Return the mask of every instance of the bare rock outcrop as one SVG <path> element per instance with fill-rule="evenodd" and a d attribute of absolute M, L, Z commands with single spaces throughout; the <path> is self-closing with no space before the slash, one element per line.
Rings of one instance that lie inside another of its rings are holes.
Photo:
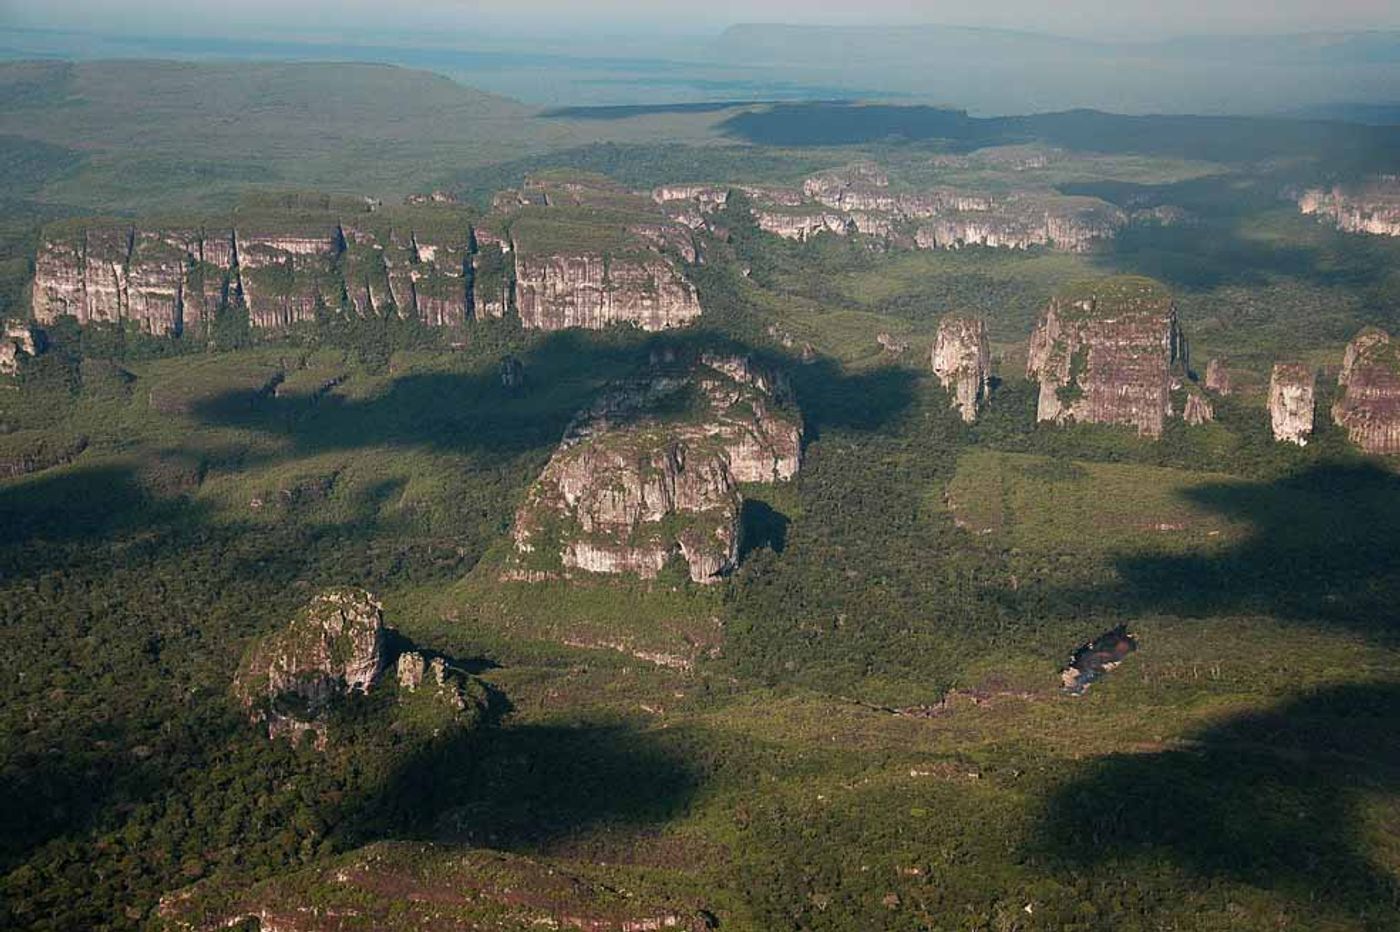
<path fill-rule="evenodd" d="M 694 287 L 671 262 L 659 255 L 612 255 L 604 253 L 571 253 L 517 255 L 515 266 L 515 301 L 522 323 L 527 329 L 558 330 L 573 327 L 597 329 L 625 322 L 653 332 L 684 325 L 700 315 L 700 305 Z"/>
<path fill-rule="evenodd" d="M 257 642 L 244 658 L 234 679 L 234 695 L 256 720 L 266 721 L 273 733 L 296 732 L 314 722 L 329 701 L 352 690 L 368 690 L 385 666 L 385 632 L 381 605 L 365 590 L 345 588 L 329 590 L 314 597 L 287 627 Z"/>
<path fill-rule="evenodd" d="M 1229 396 L 1233 390 L 1232 379 L 1225 360 L 1218 358 L 1213 358 L 1208 361 L 1204 382 L 1205 388 L 1222 396 Z"/>
<path fill-rule="evenodd" d="M 1376 328 L 1367 328 L 1358 334 L 1347 347 L 1338 381 L 1339 391 L 1331 411 L 1334 422 L 1346 430 L 1351 441 L 1370 454 L 1400 454 L 1400 344 L 1395 343 L 1387 332 Z"/>
<path fill-rule="evenodd" d="M 1214 408 L 1210 400 L 1201 391 L 1188 391 L 1184 405 L 1182 417 L 1184 422 L 1189 425 L 1198 426 L 1214 421 Z"/>
<path fill-rule="evenodd" d="M 469 704 L 465 675 L 449 665 L 445 658 L 438 656 L 429 657 L 418 651 L 405 651 L 396 659 L 395 672 L 399 689 L 406 694 L 427 693 L 430 698 L 455 711 L 465 711 Z"/>
<path fill-rule="evenodd" d="M 740 499 L 722 450 L 715 443 L 699 443 L 666 434 L 640 430 L 617 430 L 600 433 L 561 449 L 546 468 L 516 518 L 514 540 L 518 553 L 533 553 L 554 522 L 558 527 L 558 553 L 564 566 L 599 573 L 626 573 L 653 579 L 675 552 L 683 557 L 695 582 L 713 582 L 737 561 Z"/>
<path fill-rule="evenodd" d="M 5 326 L 0 342 L 0 375 L 11 376 L 18 373 L 23 358 L 37 356 L 44 346 L 44 337 L 42 331 L 23 323 L 13 323 Z"/>
<path fill-rule="evenodd" d="M 954 315 L 940 321 L 931 355 L 932 368 L 951 397 L 953 406 L 967 424 L 975 421 L 980 407 L 988 399 L 991 361 L 986 324 L 981 319 Z"/>
<path fill-rule="evenodd" d="M 1363 184 L 1309 189 L 1298 195 L 1297 202 L 1302 213 L 1326 219 L 1345 232 L 1390 236 L 1400 236 L 1400 176 L 1385 175 Z"/>
<path fill-rule="evenodd" d="M 607 393 L 576 420 L 517 513 L 513 533 L 517 565 L 507 573 L 516 578 L 537 578 L 574 570 L 654 578 L 674 555 L 683 559 L 694 582 L 713 583 L 736 566 L 739 542 L 740 482 L 773 482 L 793 477 L 800 465 L 801 424 L 788 407 L 791 393 L 783 379 L 747 358 L 706 354 L 690 366 L 629 383 Z"/>
<path fill-rule="evenodd" d="M 1313 430 L 1315 399 L 1315 379 L 1313 370 L 1305 364 L 1298 362 L 1279 362 L 1272 367 L 1269 394 L 1269 409 L 1274 440 L 1293 443 L 1301 446 L 1305 446 Z"/>
<path fill-rule="evenodd" d="M 1083 282 L 1066 288 L 1044 309 L 1030 342 L 1027 375 L 1040 383 L 1037 417 L 1038 421 L 1133 425 L 1141 435 L 1159 437 L 1171 408 L 1172 375 L 1186 364 L 1186 345 L 1178 324 L 1174 301 L 1163 285 L 1149 279 L 1126 277 Z"/>

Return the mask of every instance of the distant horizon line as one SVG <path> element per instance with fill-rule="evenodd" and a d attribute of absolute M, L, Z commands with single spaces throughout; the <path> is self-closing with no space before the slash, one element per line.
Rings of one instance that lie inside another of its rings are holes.
<path fill-rule="evenodd" d="M 590 38 L 658 36 L 674 40 L 722 38 L 727 33 L 743 29 L 785 29 L 827 32 L 876 33 L 903 30 L 936 30 L 1051 39 L 1100 45 L 1149 46 L 1178 41 L 1210 39 L 1263 40 L 1315 38 L 1400 37 L 1400 23 L 1346 28 L 1292 29 L 1265 32 L 1253 29 L 1172 32 L 1146 38 L 921 20 L 852 24 L 810 21 L 762 20 L 741 20 L 722 25 L 686 30 L 666 29 L 655 23 L 618 30 L 620 20 L 584 32 Z M 0 25 L 0 34 L 11 33 L 157 41 L 199 40 L 210 41 L 259 41 L 282 44 L 394 44 L 396 40 L 428 41 L 433 48 L 469 48 L 471 39 L 490 41 L 553 40 L 579 37 L 579 28 L 562 29 L 558 32 L 541 32 L 537 26 L 495 27 L 485 30 L 452 32 L 430 27 L 389 31 L 368 26 L 349 27 L 341 31 L 321 31 L 313 28 L 291 30 L 271 23 L 234 25 L 215 32 L 165 32 L 135 28 L 46 25 Z"/>

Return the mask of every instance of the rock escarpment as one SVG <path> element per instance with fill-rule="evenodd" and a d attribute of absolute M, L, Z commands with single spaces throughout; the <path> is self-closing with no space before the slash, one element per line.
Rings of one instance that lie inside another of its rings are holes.
<path fill-rule="evenodd" d="M 414 319 L 432 327 L 459 327 L 472 320 L 503 318 L 514 310 L 528 329 L 599 328 L 622 322 L 653 331 L 684 325 L 701 314 L 697 294 L 682 267 L 699 259 L 692 230 L 671 218 L 651 200 L 600 180 L 528 181 L 524 190 L 502 194 L 495 213 L 482 218 L 469 208 L 431 199 L 410 207 L 384 208 L 361 201 L 305 196 L 256 201 L 219 222 L 161 226 L 71 220 L 46 229 L 37 254 L 32 306 L 40 323 L 71 314 L 81 323 L 129 321 L 155 334 L 206 333 L 220 311 L 237 310 L 255 330 L 281 330 L 329 314 Z"/>
<path fill-rule="evenodd" d="M 1331 413 L 1335 422 L 1347 432 L 1351 441 L 1370 454 L 1400 454 L 1400 349 L 1387 332 L 1374 328 L 1368 328 L 1357 335 L 1347 347 L 1338 381 L 1339 391 Z"/>
<path fill-rule="evenodd" d="M 822 233 L 845 236 L 859 234 L 908 248 L 939 249 L 979 245 L 997 248 L 1026 249 L 1037 246 L 1082 253 L 1115 236 L 1129 219 L 1121 210 L 1098 198 L 1067 196 L 1042 187 L 1004 192 L 945 185 L 896 190 L 884 169 L 867 162 L 810 176 L 800 189 L 752 186 L 733 186 L 747 196 L 754 219 L 762 230 L 800 242 Z M 670 185 L 654 189 L 652 198 L 693 227 L 703 223 L 705 217 L 729 202 L 729 188 L 715 185 Z"/>
<path fill-rule="evenodd" d="M 980 407 L 988 398 L 991 373 L 990 369 L 991 359 L 985 322 L 976 318 L 949 315 L 940 322 L 931 355 L 932 368 L 952 398 L 952 404 L 966 423 L 975 422 Z"/>
<path fill-rule="evenodd" d="M 1078 283 L 1057 294 L 1042 313 L 1030 342 L 1027 375 L 1040 383 L 1037 417 L 1038 421 L 1132 425 L 1144 436 L 1159 437 L 1171 409 L 1171 389 L 1186 361 L 1186 348 L 1170 293 L 1157 282 L 1139 278 L 1114 278 Z"/>
<path fill-rule="evenodd" d="M 1297 202 L 1302 213 L 1326 219 L 1345 232 L 1390 236 L 1400 236 L 1400 176 L 1389 175 L 1358 185 L 1308 189 L 1298 196 Z"/>
<path fill-rule="evenodd" d="M 1313 370 L 1305 364 L 1297 362 L 1279 362 L 1272 367 L 1269 392 L 1269 409 L 1273 436 L 1278 441 L 1295 443 L 1300 446 L 1305 446 L 1313 430 L 1315 399 L 1315 380 Z"/>
<path fill-rule="evenodd" d="M 682 272 L 682 264 L 698 258 L 691 229 L 667 216 L 652 200 L 597 178 L 565 181 L 529 179 L 501 222 L 508 230 L 514 262 L 514 302 L 523 325 L 530 329 L 555 330 L 571 327 L 600 328 L 623 322 L 652 332 L 682 326 L 699 316 L 701 310 L 695 288 Z"/>
<path fill-rule="evenodd" d="M 704 355 L 692 365 L 629 383 L 611 391 L 578 418 L 517 511 L 514 528 L 515 564 L 507 573 L 516 578 L 538 578 L 576 570 L 654 578 L 672 557 L 680 556 L 694 582 L 712 583 L 734 568 L 738 558 L 741 499 L 738 482 L 774 482 L 794 476 L 801 460 L 801 431 L 784 380 L 743 357 Z"/>
<path fill-rule="evenodd" d="M 672 265 L 659 256 L 573 253 L 554 252 L 549 254 L 523 255 L 516 259 L 516 303 L 522 324 L 529 329 L 556 330 L 574 327 L 597 329 L 620 323 L 631 323 L 651 332 L 684 325 L 700 315 L 699 301 L 693 286 Z"/>
<path fill-rule="evenodd" d="M 317 595 L 287 627 L 256 643 L 244 658 L 234 679 L 234 695 L 256 720 L 267 722 L 271 733 L 296 733 L 312 726 L 331 699 L 354 690 L 365 691 L 377 680 L 386 663 L 382 606 L 365 590 L 347 588 L 330 590 Z"/>

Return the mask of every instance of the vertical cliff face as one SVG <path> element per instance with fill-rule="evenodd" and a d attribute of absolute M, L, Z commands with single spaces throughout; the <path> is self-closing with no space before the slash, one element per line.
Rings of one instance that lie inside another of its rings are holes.
<path fill-rule="evenodd" d="M 71 316 L 82 322 L 87 322 L 84 260 L 85 240 L 81 235 L 75 236 L 48 235 L 40 242 L 35 261 L 35 274 L 31 302 L 35 319 L 48 324 L 62 316 Z"/>
<path fill-rule="evenodd" d="M 1278 441 L 1295 443 L 1300 446 L 1305 446 L 1313 430 L 1315 399 L 1315 380 L 1313 370 L 1305 364 L 1296 362 L 1281 362 L 1275 364 L 1272 369 L 1269 393 L 1269 407 L 1273 436 Z"/>
<path fill-rule="evenodd" d="M 975 422 L 980 406 L 987 400 L 990 380 L 990 353 L 985 322 L 980 319 L 960 316 L 949 316 L 940 321 L 931 355 L 932 368 L 952 399 L 952 405 L 967 423 Z"/>
<path fill-rule="evenodd" d="M 1326 219 L 1342 231 L 1387 236 L 1400 236 L 1400 176 L 1385 176 L 1360 185 L 1336 186 L 1329 189 L 1316 188 L 1305 191 L 1298 197 L 1299 210 L 1306 215 L 1313 215 Z"/>
<path fill-rule="evenodd" d="M 787 405 L 785 380 L 744 357 L 705 355 L 687 367 L 670 356 L 659 361 L 665 372 L 615 388 L 578 417 L 517 513 L 513 532 L 517 565 L 508 573 L 520 579 L 575 571 L 655 577 L 671 556 L 680 555 L 696 582 L 714 582 L 732 569 L 737 561 L 741 500 L 736 483 L 776 481 L 792 477 L 800 466 L 801 423 Z"/>
<path fill-rule="evenodd" d="M 86 321 L 116 322 L 126 316 L 128 292 L 127 265 L 132 245 L 132 229 L 124 227 L 92 227 L 86 231 L 84 247 L 84 289 L 86 300 Z"/>
<path fill-rule="evenodd" d="M 289 231 L 244 225 L 235 230 L 234 237 L 239 282 L 251 325 L 261 329 L 278 329 L 315 319 L 318 307 L 337 307 L 340 302 L 341 283 L 333 265 L 344 247 L 344 239 L 338 228 Z"/>
<path fill-rule="evenodd" d="M 658 255 L 559 254 L 517 255 L 515 266 L 515 302 L 523 325 L 528 329 L 556 330 L 573 327 L 596 329 L 619 323 L 630 323 L 650 332 L 684 325 L 700 315 L 700 305 L 694 288 L 673 265 Z"/>
<path fill-rule="evenodd" d="M 198 250 L 198 235 L 189 240 L 177 232 L 167 236 L 150 232 L 136 232 L 127 270 L 128 290 L 128 306 L 123 316 L 144 322 L 145 328 L 153 333 L 166 334 L 179 332 L 183 326 L 184 291 L 188 274 L 187 264 L 192 250 Z"/>
<path fill-rule="evenodd" d="M 1186 352 L 1171 294 L 1157 282 L 1139 278 L 1112 278 L 1080 283 L 1066 289 L 1048 304 L 1030 341 L 1027 376 L 1040 382 L 1037 418 L 1041 421 L 1133 425 L 1142 435 L 1158 437 L 1171 410 L 1170 394 L 1174 371 L 1186 365 Z"/>
<path fill-rule="evenodd" d="M 1357 335 L 1347 347 L 1338 381 L 1339 391 L 1331 413 L 1335 422 L 1348 432 L 1350 440 L 1368 453 L 1388 455 L 1400 453 L 1400 348 L 1385 331 L 1368 327 Z"/>

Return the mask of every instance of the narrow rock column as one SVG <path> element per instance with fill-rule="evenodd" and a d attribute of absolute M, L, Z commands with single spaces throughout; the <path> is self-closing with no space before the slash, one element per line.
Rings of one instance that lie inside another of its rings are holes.
<path fill-rule="evenodd" d="M 1305 446 L 1313 429 L 1315 398 L 1315 381 L 1312 369 L 1305 364 L 1296 362 L 1279 362 L 1272 368 L 1269 396 L 1269 408 L 1273 435 L 1276 440 Z"/>
<path fill-rule="evenodd" d="M 932 368 L 952 397 L 952 405 L 966 423 L 975 422 L 980 404 L 984 404 L 988 395 L 990 375 L 990 352 L 985 322 L 976 318 L 953 316 L 945 318 L 940 322 L 931 355 Z"/>

